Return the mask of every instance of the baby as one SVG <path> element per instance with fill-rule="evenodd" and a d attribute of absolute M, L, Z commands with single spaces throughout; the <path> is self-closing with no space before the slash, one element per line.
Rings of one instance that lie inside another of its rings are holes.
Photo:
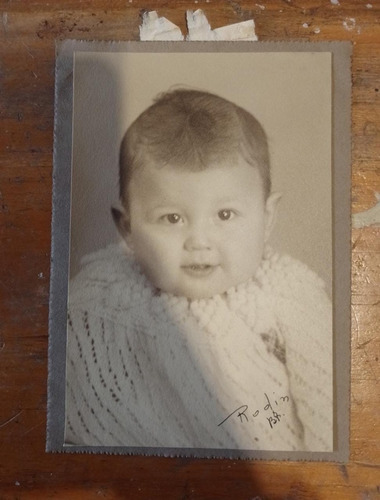
<path fill-rule="evenodd" d="M 266 246 L 275 218 L 279 195 L 271 192 L 269 156 L 266 135 L 258 121 L 244 109 L 218 96 L 200 91 L 178 89 L 160 96 L 129 128 L 122 142 L 120 153 L 120 198 L 123 209 L 112 209 L 112 215 L 124 241 L 85 257 L 82 270 L 70 284 L 69 298 L 65 443 L 70 445 L 304 451 L 332 451 L 332 332 L 331 305 L 321 280 L 303 264 L 287 256 L 281 257 Z"/>

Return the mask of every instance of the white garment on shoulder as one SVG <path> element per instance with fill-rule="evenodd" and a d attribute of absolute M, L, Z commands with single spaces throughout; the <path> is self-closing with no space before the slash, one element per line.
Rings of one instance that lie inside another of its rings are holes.
<path fill-rule="evenodd" d="M 86 258 L 84 268 L 70 285 L 69 306 L 66 410 L 66 443 L 87 445 L 212 448 L 327 451 L 332 447 L 332 413 L 331 306 L 323 291 L 322 283 L 307 267 L 289 258 L 281 258 L 274 254 L 265 259 L 255 279 L 210 299 L 191 301 L 155 291 L 122 245 L 113 245 Z M 279 345 L 287 359 L 281 359 Z"/>

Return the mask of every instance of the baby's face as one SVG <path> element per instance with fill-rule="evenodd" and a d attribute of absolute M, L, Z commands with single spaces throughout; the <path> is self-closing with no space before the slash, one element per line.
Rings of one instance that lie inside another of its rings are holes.
<path fill-rule="evenodd" d="M 261 261 L 270 217 L 264 198 L 261 178 L 257 170 L 242 159 L 232 166 L 228 160 L 200 172 L 191 172 L 168 166 L 158 168 L 153 165 L 147 165 L 132 177 L 129 187 L 130 232 L 128 242 L 144 272 L 155 286 L 165 292 L 194 299 L 206 298 L 224 292 L 230 288 L 253 277 Z"/>

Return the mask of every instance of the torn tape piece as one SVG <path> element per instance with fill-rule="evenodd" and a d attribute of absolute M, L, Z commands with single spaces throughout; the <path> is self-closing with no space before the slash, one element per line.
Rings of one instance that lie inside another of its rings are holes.
<path fill-rule="evenodd" d="M 186 40 L 191 41 L 203 41 L 216 40 L 216 35 L 212 30 L 207 18 L 202 10 L 199 9 L 194 12 L 190 10 L 187 11 L 186 14 L 188 33 Z"/>
<path fill-rule="evenodd" d="M 139 27 L 141 41 L 160 41 L 169 40 L 180 41 L 185 39 L 179 27 L 164 17 L 158 17 L 157 12 L 155 11 L 152 11 L 144 13 L 142 25 Z"/>
<path fill-rule="evenodd" d="M 367 226 L 380 226 L 380 193 L 376 193 L 377 204 L 369 209 L 365 211 L 357 213 L 358 214 L 353 214 L 352 219 L 352 224 L 353 228 L 361 228 Z"/>
<path fill-rule="evenodd" d="M 207 41 L 211 40 L 226 41 L 257 41 L 258 39 L 255 32 L 255 24 L 253 19 L 218 28 L 212 30 L 207 18 L 202 10 L 199 9 L 194 12 L 188 9 L 186 16 L 187 21 L 188 33 L 186 40 L 191 41 Z"/>
<path fill-rule="evenodd" d="M 255 32 L 255 24 L 253 19 L 215 29 L 213 31 L 216 36 L 215 40 L 234 41 L 257 41 L 258 39 Z"/>

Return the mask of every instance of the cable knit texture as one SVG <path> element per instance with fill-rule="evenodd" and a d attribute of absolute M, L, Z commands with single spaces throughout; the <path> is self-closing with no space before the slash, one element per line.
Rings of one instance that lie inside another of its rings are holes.
<path fill-rule="evenodd" d="M 215 297 L 192 301 L 157 291 L 148 281 L 124 245 L 112 245 L 85 258 L 83 269 L 70 284 L 66 376 L 67 382 L 65 443 L 94 446 L 185 447 L 189 448 L 332 451 L 332 330 L 331 305 L 320 278 L 303 264 L 289 257 L 267 252 L 255 278 Z"/>

